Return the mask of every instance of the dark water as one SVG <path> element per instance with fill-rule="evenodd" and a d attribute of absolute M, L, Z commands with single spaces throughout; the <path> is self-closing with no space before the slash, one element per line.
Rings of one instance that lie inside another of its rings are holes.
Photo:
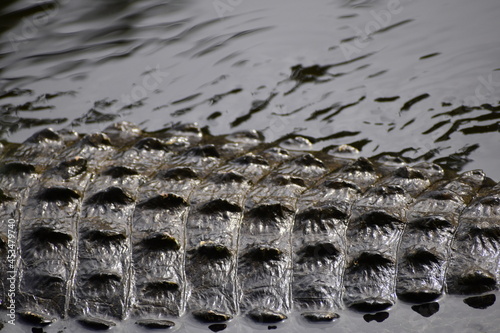
<path fill-rule="evenodd" d="M 42 127 L 73 127 L 80 132 L 96 131 L 119 119 L 131 120 L 148 129 L 156 129 L 174 122 L 197 122 L 215 134 L 250 128 L 260 129 L 270 141 L 292 132 L 316 138 L 315 149 L 346 143 L 356 145 L 366 157 L 393 151 L 407 158 L 436 161 L 459 170 L 482 168 L 493 178 L 499 179 L 500 131 L 500 4 L 497 0 L 469 1 L 464 0 L 444 1 L 421 0 L 363 1 L 332 0 L 328 1 L 246 0 L 175 1 L 155 0 L 60 0 L 56 1 L 2 0 L 0 7 L 0 86 L 1 138 L 20 142 Z"/>
<path fill-rule="evenodd" d="M 294 132 L 315 141 L 313 149 L 322 149 L 346 143 L 356 146 L 365 157 L 392 152 L 408 161 L 430 160 L 458 171 L 479 168 L 498 181 L 500 177 L 500 2 L 496 0 L 469 1 L 401 0 L 328 0 L 303 1 L 277 0 L 139 0 L 46 0 L 0 0 L 0 139 L 20 142 L 39 129 L 49 126 L 58 129 L 67 127 L 83 132 L 97 131 L 118 120 L 130 120 L 151 131 L 175 122 L 197 122 L 215 135 L 251 128 L 261 130 L 269 142 Z M 469 332 L 493 332 L 500 322 L 498 304 L 486 310 L 472 310 L 460 301 L 443 304 L 439 313 L 429 318 L 422 317 L 405 305 L 398 306 L 384 323 L 366 323 L 360 315 L 346 313 L 336 327 L 342 331 L 419 331 L 462 332 L 465 326 Z M 277 330 L 302 331 L 305 327 L 299 322 L 292 321 Z M 248 325 L 236 323 L 232 330 L 246 331 Z M 181 330 L 192 331 L 195 326 L 187 322 Z M 315 329 L 329 331 L 332 325 Z"/>

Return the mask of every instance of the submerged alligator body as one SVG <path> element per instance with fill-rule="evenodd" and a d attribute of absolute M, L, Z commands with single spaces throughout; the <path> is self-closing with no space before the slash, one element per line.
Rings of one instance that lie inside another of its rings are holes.
<path fill-rule="evenodd" d="M 331 154 L 309 154 L 292 149 L 301 137 L 280 143 L 293 147 L 287 151 L 277 145 L 263 143 L 258 132 L 244 132 L 216 138 L 205 135 L 195 125 L 180 125 L 153 133 L 146 133 L 126 122 L 110 126 L 102 133 L 82 136 L 70 131 L 42 130 L 17 147 L 5 146 L 0 173 L 0 216 L 1 274 L 0 295 L 3 307 L 8 309 L 10 282 L 15 281 L 17 313 L 26 319 L 48 324 L 59 318 L 77 318 L 82 324 L 96 328 L 107 328 L 125 317 L 136 318 L 138 324 L 148 327 L 170 327 L 176 318 L 188 312 L 201 321 L 222 322 L 241 314 L 264 323 L 283 321 L 293 309 L 311 321 L 331 321 L 338 317 L 336 311 L 346 307 L 370 313 L 390 308 L 398 298 L 414 303 L 431 302 L 445 293 L 477 295 L 497 289 L 500 276 L 500 187 L 478 170 L 452 176 L 436 165 L 427 162 L 411 166 L 351 157 L 353 148 L 340 146 Z"/>

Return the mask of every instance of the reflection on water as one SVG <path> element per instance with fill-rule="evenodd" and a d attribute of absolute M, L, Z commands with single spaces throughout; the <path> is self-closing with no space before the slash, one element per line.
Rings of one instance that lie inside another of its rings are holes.
<path fill-rule="evenodd" d="M 290 133 L 298 133 L 316 138 L 316 149 L 347 143 L 356 144 L 366 157 L 386 152 L 398 153 L 409 161 L 424 160 L 436 161 L 457 170 L 483 167 L 493 178 L 500 179 L 500 173 L 492 156 L 498 155 L 500 67 L 498 37 L 500 7 L 495 0 L 472 4 L 464 0 L 458 2 L 409 1 L 326 1 L 305 2 L 273 1 L 134 1 L 114 0 L 85 2 L 74 0 L 35 2 L 26 0 L 1 2 L 0 80 L 2 120 L 0 130 L 4 138 L 20 142 L 39 126 L 72 127 L 82 131 L 96 130 L 119 118 L 130 119 L 149 129 L 155 129 L 172 122 L 198 122 L 218 134 L 238 129 L 256 128 L 264 132 L 269 141 Z"/>
<path fill-rule="evenodd" d="M 39 128 L 50 126 L 57 129 L 68 127 L 84 132 L 101 130 L 111 122 L 123 119 L 132 121 L 152 131 L 173 122 L 197 122 L 215 134 L 254 128 L 262 131 L 268 142 L 295 133 L 311 138 L 315 149 L 328 149 L 347 143 L 361 149 L 364 156 L 398 156 L 409 162 L 425 160 L 433 161 L 456 171 L 481 168 L 492 178 L 500 180 L 498 161 L 500 154 L 500 40 L 500 5 L 497 0 L 471 1 L 354 0 L 276 1 L 254 0 L 229 1 L 161 0 L 46 0 L 1 0 L 0 8 L 0 138 L 11 141 L 22 141 Z M 434 311 L 432 306 L 421 311 Z"/>

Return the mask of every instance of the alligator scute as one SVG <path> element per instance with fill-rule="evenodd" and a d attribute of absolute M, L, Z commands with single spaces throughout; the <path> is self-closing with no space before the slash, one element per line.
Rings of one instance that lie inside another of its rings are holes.
<path fill-rule="evenodd" d="M 143 132 L 133 124 L 123 122 L 109 127 L 102 133 L 68 136 L 49 129 L 37 133 L 15 149 L 3 152 L 0 162 L 0 238 L 1 273 L 0 294 L 4 308 L 8 301 L 7 271 L 17 270 L 18 316 L 38 325 L 49 325 L 58 319 L 71 318 L 92 329 L 107 330 L 130 316 L 137 325 L 153 329 L 174 327 L 176 319 L 188 311 L 199 321 L 209 323 L 212 331 L 224 330 L 227 322 L 240 315 L 263 324 L 284 322 L 292 311 L 298 311 L 308 322 L 327 322 L 338 320 L 344 307 L 367 313 L 365 321 L 384 321 L 398 298 L 414 304 L 411 308 L 426 318 L 440 310 L 436 300 L 447 293 L 466 295 L 465 303 L 474 308 L 485 308 L 493 305 L 499 284 L 500 228 L 500 186 L 477 170 L 456 175 L 428 162 L 403 166 L 355 156 L 359 151 L 343 145 L 333 154 L 297 151 L 262 142 L 263 136 L 258 131 L 212 138 L 193 124 L 177 125 L 152 133 Z M 15 240 L 18 260 L 6 267 L 10 240 Z M 13 220 L 16 233 L 8 231 Z"/>

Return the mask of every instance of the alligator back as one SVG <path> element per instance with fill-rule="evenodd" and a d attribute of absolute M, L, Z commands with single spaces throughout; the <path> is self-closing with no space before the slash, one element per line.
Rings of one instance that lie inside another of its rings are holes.
<path fill-rule="evenodd" d="M 331 152 L 308 153 L 295 149 L 304 138 L 290 139 L 286 142 L 264 143 L 258 132 L 250 131 L 219 137 L 206 136 L 194 125 L 178 125 L 153 133 L 145 133 L 129 122 L 110 126 L 101 133 L 83 136 L 69 131 L 55 132 L 49 129 L 39 132 L 19 146 L 6 145 L 0 172 L 0 238 L 2 307 L 9 309 L 12 287 L 16 292 L 16 312 L 24 319 L 44 324 L 69 316 L 92 328 L 108 328 L 130 316 L 140 325 L 153 328 L 175 326 L 175 319 L 187 312 L 202 322 L 225 322 L 240 314 L 263 323 L 281 322 L 294 310 L 310 321 L 330 321 L 339 318 L 338 311 L 345 307 L 364 312 L 378 312 L 394 305 L 398 297 L 412 303 L 432 302 L 445 293 L 477 295 L 497 289 L 500 276 L 500 187 L 478 170 L 455 175 L 430 162 L 410 166 L 399 163 L 384 163 L 351 157 L 354 148 L 342 146 Z"/>

